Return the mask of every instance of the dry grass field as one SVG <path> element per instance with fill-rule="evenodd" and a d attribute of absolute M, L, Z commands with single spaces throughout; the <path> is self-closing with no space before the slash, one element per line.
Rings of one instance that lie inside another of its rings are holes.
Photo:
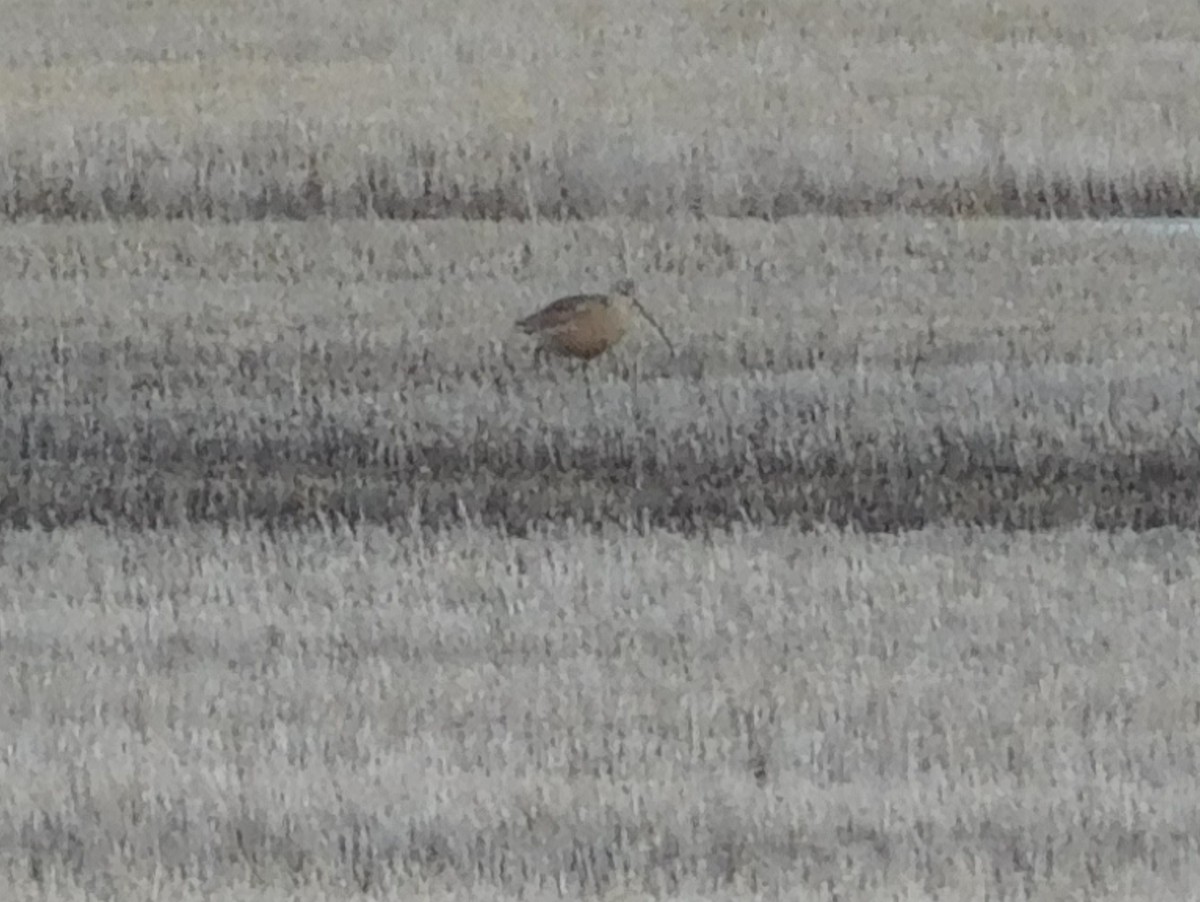
<path fill-rule="evenodd" d="M 235 526 L 148 532 L 82 527 L 9 536 L 0 566 L 4 589 L 0 835 L 7 883 L 33 899 L 90 891 L 94 898 L 187 898 L 201 886 L 222 899 L 265 899 L 282 888 L 369 898 L 643 898 L 759 898 L 1184 899 L 1195 885 L 1200 815 L 1200 657 L 1195 629 L 1200 549 L 1195 532 L 1099 533 L 1085 529 L 1036 534 L 937 528 L 890 537 L 747 527 L 705 539 L 654 531 L 552 529 L 520 540 L 470 526 L 400 536 L 384 528 L 264 533 Z"/>
<path fill-rule="evenodd" d="M 1200 8 L 1190 2 L 879 0 L 440 3 L 426 0 L 259 4 L 237 0 L 8 3 L 0 49 L 0 900 L 638 899 L 1158 900 L 1186 898 L 1200 883 L 1200 640 L 1200 360 L 1196 335 L 1200 256 Z M 589 366 L 535 357 L 512 323 L 555 298 L 628 276 L 672 337 L 674 356 L 645 324 Z"/>
<path fill-rule="evenodd" d="M 6 380 L 0 451 L 16 464 L 0 475 L 0 523 L 51 526 L 87 521 L 147 526 L 237 518 L 282 525 L 310 522 L 454 524 L 464 516 L 518 535 L 540 522 L 643 522 L 696 532 L 737 523 L 821 523 L 876 531 L 945 522 L 1034 529 L 1083 523 L 1110 528 L 1200 524 L 1200 390 L 1194 329 L 1196 240 L 1094 224 L 888 219 L 553 224 L 377 223 L 19 226 L 0 232 L 0 260 L 11 275 L 0 332 L 0 378 Z M 559 361 L 539 368 L 512 320 L 571 288 L 609 284 L 625 247 L 628 266 L 679 349 L 674 358 L 647 327 L 583 372 Z"/>
<path fill-rule="evenodd" d="M 16 898 L 578 898 L 1176 898 L 1197 879 L 1196 821 L 1198 439 L 1193 236 L 1146 225 L 892 218 L 551 223 L 25 224 L 0 231 L 7 290 L 0 327 L 0 599 L 4 867 Z M 644 328 L 584 374 L 563 361 L 537 366 L 511 320 L 571 286 L 608 283 L 622 255 L 679 348 L 675 358 Z"/>
<path fill-rule="evenodd" d="M 350 218 L 654 216 L 685 212 L 778 218 L 799 213 L 860 214 L 889 210 L 1006 215 L 1196 215 L 1200 210 L 1200 14 L 1193 0 L 1133 4 L 1117 0 L 1013 0 L 988 4 L 941 0 L 823 0 L 803 3 L 715 0 L 509 0 L 479 5 L 479 15 L 435 0 L 357 0 L 351 4 L 289 3 L 285 13 L 270 4 L 168 0 L 25 3 L 9 13 L 0 48 L 5 143 L 0 153 L 0 208 L 11 218 Z"/>

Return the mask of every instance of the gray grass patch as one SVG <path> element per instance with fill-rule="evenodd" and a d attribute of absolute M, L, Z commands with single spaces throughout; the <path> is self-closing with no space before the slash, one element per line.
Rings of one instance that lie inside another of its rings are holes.
<path fill-rule="evenodd" d="M 1176 894 L 1189 884 L 1196 826 L 1194 598 L 1198 546 L 1193 532 L 1004 534 L 952 527 L 888 537 L 750 527 L 693 539 L 662 531 L 555 527 L 518 540 L 474 525 L 402 535 L 376 528 L 267 532 L 237 526 L 148 532 L 88 526 L 37 534 L 6 533 L 0 563 L 0 636 L 9 665 L 0 675 L 6 780 L 0 784 L 1 863 L 15 886 L 58 892 L 156 884 L 220 890 L 297 886 L 398 897 L 410 892 L 505 897 L 550 892 L 618 898 L 621 891 L 700 898 L 938 887 L 1042 899 L 1081 889 L 1100 899 L 1133 880 Z"/>
<path fill-rule="evenodd" d="M 158 8 L 96 3 L 47 36 L 39 16 L 14 13 L 1 43 L 8 114 L 0 172 L 0 213 L 19 221 L 188 219 L 199 222 L 328 218 L 564 220 L 617 215 L 648 217 L 685 214 L 779 218 L 812 213 L 851 215 L 901 211 L 959 215 L 1078 216 L 1197 215 L 1198 193 L 1197 13 L 1185 0 L 1159 3 L 1152 12 L 1108 0 L 1082 17 L 1073 0 L 1002 9 L 910 0 L 881 12 L 872 4 L 791 7 L 765 2 L 737 9 L 722 3 L 665 2 L 653 17 L 631 2 L 584 12 L 543 0 L 506 0 L 480 14 L 449 18 L 418 2 L 368 1 L 346 17 L 300 3 L 290 28 L 280 29 L 258 9 L 227 4 L 214 10 L 201 34 Z"/>
<path fill-rule="evenodd" d="M 1179 236 L 1100 230 L 1091 225 L 938 222 L 898 217 L 872 222 L 815 219 L 774 226 L 726 222 L 607 223 L 530 227 L 460 223 L 415 227 L 312 225 L 102 229 L 94 226 L 14 228 L 0 234 L 0 248 L 13 274 L 4 312 L 0 517 L 8 524 L 254 522 L 282 525 L 319 521 L 439 526 L 469 518 L 521 533 L 547 522 L 648 522 L 693 531 L 744 523 L 832 524 L 884 532 L 949 521 L 1037 530 L 1080 521 L 1107 528 L 1193 525 L 1197 449 L 1192 246 Z M 652 334 L 633 334 L 590 367 L 536 364 L 512 322 L 557 294 L 602 285 L 626 268 L 680 349 L 673 358 Z"/>

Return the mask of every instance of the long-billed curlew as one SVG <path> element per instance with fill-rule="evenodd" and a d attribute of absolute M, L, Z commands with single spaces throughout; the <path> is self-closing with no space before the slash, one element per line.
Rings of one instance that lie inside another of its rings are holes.
<path fill-rule="evenodd" d="M 557 299 L 539 311 L 517 322 L 517 327 L 526 333 L 538 337 L 541 344 L 540 350 L 550 351 L 588 361 L 607 350 L 619 341 L 628 329 L 635 307 L 659 333 L 673 356 L 674 348 L 666 333 L 635 297 L 635 287 L 632 280 L 622 279 L 615 283 L 608 294 L 580 294 Z"/>

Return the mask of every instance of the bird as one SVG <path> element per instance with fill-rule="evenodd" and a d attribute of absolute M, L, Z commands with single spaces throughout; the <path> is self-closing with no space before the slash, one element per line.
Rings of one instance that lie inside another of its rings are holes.
<path fill-rule="evenodd" d="M 629 279 L 621 279 L 614 283 L 608 293 L 579 294 L 559 298 L 535 313 L 516 322 L 516 327 L 540 340 L 539 351 L 550 351 L 588 362 L 616 344 L 627 331 L 635 308 L 657 330 L 674 356 L 674 347 L 666 333 L 635 296 L 635 283 Z"/>

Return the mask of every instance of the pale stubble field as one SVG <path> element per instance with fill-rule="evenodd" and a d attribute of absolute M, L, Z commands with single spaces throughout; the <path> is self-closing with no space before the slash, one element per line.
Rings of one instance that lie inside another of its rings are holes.
<path fill-rule="evenodd" d="M 890 216 L 879 220 L 801 219 L 784 223 L 595 221 L 578 225 L 358 223 L 22 226 L 0 231 L 0 257 L 13 277 L 6 302 L 2 376 L 11 384 L 0 446 L 19 465 L 5 472 L 0 519 L 14 525 L 66 525 L 82 520 L 146 525 L 243 518 L 287 524 L 313 519 L 444 526 L 466 515 L 516 534 L 543 520 L 596 524 L 637 521 L 695 531 L 749 520 L 898 530 L 943 521 L 1033 529 L 1084 523 L 1116 528 L 1197 525 L 1197 472 L 1194 238 L 1096 225 L 992 221 L 942 223 Z M 679 347 L 674 359 L 645 325 L 586 373 L 561 361 L 539 369 L 511 322 L 557 294 L 606 285 L 628 270 Z"/>
<path fill-rule="evenodd" d="M 1001 4 L 875 0 L 794 4 L 767 0 L 586 0 L 504 0 L 475 9 L 428 0 L 357 0 L 345 6 L 294 2 L 286 11 L 245 3 L 97 0 L 84 6 L 57 1 L 16 4 L 0 44 L 5 143 L 0 152 L 0 211 L 15 218 L 339 218 L 664 216 L 685 213 L 779 218 L 799 214 L 875 214 L 899 209 L 942 215 L 1200 215 L 1200 94 L 1200 14 L 1191 0 L 1135 4 L 1114 0 L 1014 0 Z"/>
<path fill-rule="evenodd" d="M 466 898 L 651 897 L 722 898 L 1162 898 L 1182 894 L 1194 879 L 1196 850 L 1196 443 L 1192 236 L 1095 224 L 888 219 L 549 224 L 43 225 L 0 231 L 0 256 L 9 275 L 4 317 L 2 597 L 5 874 L 23 897 L 149 896 Z M 560 363 L 536 369 L 511 320 L 561 290 L 607 282 L 628 268 L 680 349 L 673 359 L 646 327 L 592 367 L 590 401 L 580 372 Z"/>
<path fill-rule="evenodd" d="M 136 532 L 88 527 L 9 535 L 2 554 L 5 732 L 0 826 L 12 898 L 140 897 L 258 899 L 294 887 L 298 897 L 449 898 L 669 897 L 1183 899 L 1195 884 L 1200 669 L 1196 648 L 1197 541 L 1193 532 L 1007 534 L 947 527 L 888 537 L 750 527 L 699 539 L 655 531 L 553 529 L 519 540 L 467 525 L 404 536 L 383 528 L 267 533 L 239 527 Z"/>
<path fill-rule="evenodd" d="M 1087 899 L 1182 899 L 1198 885 L 1196 600 L 1200 567 L 1200 376 L 1195 335 L 1200 238 L 1193 222 L 1085 219 L 1200 214 L 1200 13 L 1194 2 L 713 2 L 448 4 L 418 0 L 272 4 L 52 0 L 8 5 L 0 45 L 0 877 L 0 899 Z M 592 367 L 537 366 L 511 323 L 559 294 L 601 288 L 628 274 L 674 339 L 676 358 L 643 326 Z"/>

